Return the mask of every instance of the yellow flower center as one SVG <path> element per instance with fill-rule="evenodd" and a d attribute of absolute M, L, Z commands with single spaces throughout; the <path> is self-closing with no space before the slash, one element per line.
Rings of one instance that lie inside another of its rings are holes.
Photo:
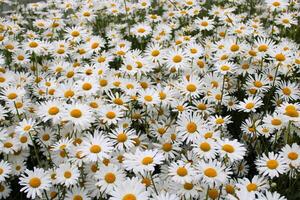
<path fill-rule="evenodd" d="M 223 124 L 224 123 L 224 119 L 220 118 L 216 119 L 215 123 L 216 121 L 216 124 Z"/>
<path fill-rule="evenodd" d="M 200 25 L 205 27 L 209 25 L 210 24 L 206 21 L 202 21 L 201 23 L 202 24 Z"/>
<path fill-rule="evenodd" d="M 112 101 L 116 104 L 119 105 L 123 105 L 124 103 L 122 99 L 120 98 L 116 98 Z"/>
<path fill-rule="evenodd" d="M 224 146 L 223 144 L 222 150 L 223 150 L 228 153 L 233 153 L 235 150 L 233 146 L 229 144 L 225 144 Z"/>
<path fill-rule="evenodd" d="M 144 100 L 148 102 L 151 102 L 153 99 L 153 97 L 149 95 L 145 95 L 147 96 L 144 96 Z"/>
<path fill-rule="evenodd" d="M 53 115 L 55 115 L 59 113 L 59 108 L 55 106 L 50 108 L 49 107 L 48 114 Z"/>
<path fill-rule="evenodd" d="M 205 152 L 207 152 L 211 149 L 210 144 L 206 142 L 202 142 L 199 147 L 200 147 L 201 150 Z"/>
<path fill-rule="evenodd" d="M 82 85 L 82 89 L 88 91 L 86 90 L 90 90 L 92 87 L 93 86 L 89 83 L 85 83 Z"/>
<path fill-rule="evenodd" d="M 259 46 L 258 49 L 259 52 L 266 52 L 268 50 L 268 46 L 264 44 L 263 44 Z"/>
<path fill-rule="evenodd" d="M 38 45 L 38 43 L 33 41 L 29 43 L 29 46 L 32 48 L 36 48 Z"/>
<path fill-rule="evenodd" d="M 274 160 L 268 160 L 267 163 L 267 167 L 270 169 L 276 169 L 277 168 L 279 164 L 278 165 L 278 161 Z"/>
<path fill-rule="evenodd" d="M 148 156 L 144 158 L 143 157 L 142 164 L 144 165 L 148 165 L 152 163 L 153 163 L 153 158 L 149 156 Z"/>
<path fill-rule="evenodd" d="M 233 186 L 228 184 L 225 186 L 225 188 L 226 192 L 230 194 L 234 194 L 235 190 Z"/>
<path fill-rule="evenodd" d="M 222 65 L 221 68 L 222 71 L 226 71 L 230 70 L 230 67 L 227 65 Z"/>
<path fill-rule="evenodd" d="M 197 88 L 195 84 L 190 83 L 190 84 L 187 85 L 186 88 L 189 92 L 195 92 Z"/>
<path fill-rule="evenodd" d="M 182 61 L 182 57 L 179 55 L 175 55 L 173 58 L 173 62 L 176 63 L 180 63 Z"/>
<path fill-rule="evenodd" d="M 166 152 L 168 152 L 172 150 L 172 143 L 165 143 L 162 145 L 162 149 Z"/>
<path fill-rule="evenodd" d="M 250 102 L 246 104 L 245 107 L 246 109 L 250 109 L 254 108 L 255 104 L 251 102 Z"/>
<path fill-rule="evenodd" d="M 144 33 L 146 30 L 144 28 L 140 28 L 136 31 L 139 33 Z"/>
<path fill-rule="evenodd" d="M 188 190 L 192 190 L 194 185 L 191 183 L 186 183 L 183 185 L 184 189 Z"/>
<path fill-rule="evenodd" d="M 77 109 L 73 109 L 70 113 L 71 116 L 75 118 L 79 118 L 83 115 L 82 114 L 81 110 Z"/>
<path fill-rule="evenodd" d="M 211 168 L 208 168 L 204 170 L 205 177 L 206 176 L 212 178 L 217 176 L 217 171 L 215 169 Z"/>
<path fill-rule="evenodd" d="M 219 195 L 219 193 L 217 189 L 210 189 L 209 188 L 208 195 L 211 199 L 217 199 Z"/>
<path fill-rule="evenodd" d="M 197 128 L 197 127 L 196 123 L 192 122 L 189 122 L 186 127 L 186 128 L 189 133 L 193 133 L 196 132 Z"/>
<path fill-rule="evenodd" d="M 27 132 L 28 131 L 31 129 L 31 125 L 27 125 L 25 126 L 24 126 L 23 130 Z"/>
<path fill-rule="evenodd" d="M 75 195 L 73 198 L 73 200 L 83 200 L 83 197 L 79 195 Z"/>
<path fill-rule="evenodd" d="M 290 88 L 286 87 L 282 89 L 283 94 L 289 96 L 290 96 L 292 92 Z"/>
<path fill-rule="evenodd" d="M 153 50 L 151 53 L 151 54 L 153 57 L 157 57 L 160 53 L 160 51 L 158 50 Z"/>
<path fill-rule="evenodd" d="M 64 177 L 67 179 L 71 178 L 72 174 L 70 171 L 65 171 L 64 173 Z"/>
<path fill-rule="evenodd" d="M 97 153 L 101 152 L 101 147 L 98 145 L 92 145 L 90 148 L 90 152 L 93 153 L 97 154 Z"/>
<path fill-rule="evenodd" d="M 239 45 L 235 44 L 233 44 L 230 49 L 232 52 L 235 52 L 239 50 L 240 49 Z"/>
<path fill-rule="evenodd" d="M 4 145 L 5 148 L 9 148 L 13 147 L 13 144 L 10 142 L 5 142 Z"/>
<path fill-rule="evenodd" d="M 178 175 L 182 177 L 187 175 L 188 173 L 187 169 L 184 167 L 179 167 L 177 170 L 177 175 Z"/>
<path fill-rule="evenodd" d="M 114 173 L 108 173 L 104 176 L 106 177 L 104 178 L 107 183 L 114 183 L 116 179 L 116 177 Z"/>
<path fill-rule="evenodd" d="M 253 183 L 251 183 L 246 186 L 248 191 L 251 192 L 252 191 L 256 191 L 257 189 L 257 185 Z"/>
<path fill-rule="evenodd" d="M 124 133 L 120 133 L 119 135 L 118 133 L 117 140 L 118 142 L 123 143 L 126 141 L 127 141 L 127 135 Z"/>
<path fill-rule="evenodd" d="M 73 37 L 78 37 L 80 34 L 80 32 L 75 30 L 76 31 L 72 31 L 71 34 Z"/>
<path fill-rule="evenodd" d="M 106 113 L 106 117 L 110 119 L 114 119 L 116 116 L 115 112 L 111 111 L 110 111 Z"/>
<path fill-rule="evenodd" d="M 22 136 L 21 138 L 20 136 L 20 142 L 22 143 L 26 143 L 28 139 L 26 136 Z"/>
<path fill-rule="evenodd" d="M 15 93 L 11 93 L 7 95 L 7 98 L 11 100 L 15 99 L 19 96 Z"/>
<path fill-rule="evenodd" d="M 67 90 L 64 94 L 65 99 L 66 98 L 70 98 L 73 97 L 75 93 L 71 90 Z"/>
<path fill-rule="evenodd" d="M 125 194 L 127 195 L 123 196 L 122 200 L 137 200 L 136 196 L 133 194 Z"/>
<path fill-rule="evenodd" d="M 288 158 L 291 160 L 296 160 L 298 157 L 298 153 L 294 152 L 290 152 L 289 154 L 288 152 Z"/>
<path fill-rule="evenodd" d="M 271 120 L 271 124 L 277 126 L 282 124 L 282 121 L 280 119 L 276 118 L 275 118 Z"/>
<path fill-rule="evenodd" d="M 34 177 L 29 180 L 29 185 L 33 188 L 37 188 L 41 185 L 41 181 L 40 178 L 36 177 Z"/>
<path fill-rule="evenodd" d="M 277 61 L 281 62 L 286 60 L 286 58 L 284 54 L 280 53 L 276 55 L 275 58 Z"/>

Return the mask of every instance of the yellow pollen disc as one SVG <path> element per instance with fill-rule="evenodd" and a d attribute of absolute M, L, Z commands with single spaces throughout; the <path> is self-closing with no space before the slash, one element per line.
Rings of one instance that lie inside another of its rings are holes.
<path fill-rule="evenodd" d="M 194 186 L 192 183 L 186 183 L 183 185 L 184 189 L 188 190 L 192 190 Z"/>
<path fill-rule="evenodd" d="M 165 143 L 162 145 L 162 149 L 166 152 L 168 152 L 172 150 L 172 143 Z"/>
<path fill-rule="evenodd" d="M 10 148 L 13 147 L 13 144 L 10 142 L 6 142 L 2 145 L 6 148 Z"/>
<path fill-rule="evenodd" d="M 190 52 L 193 54 L 196 54 L 198 52 L 197 49 L 193 48 L 191 50 L 190 48 Z"/>
<path fill-rule="evenodd" d="M 251 192 L 252 191 L 256 191 L 257 189 L 257 185 L 253 183 L 251 183 L 246 186 L 248 191 Z"/>
<path fill-rule="evenodd" d="M 71 34 L 73 37 L 78 37 L 80 35 L 79 31 L 72 31 Z"/>
<path fill-rule="evenodd" d="M 15 99 L 19 96 L 15 93 L 11 93 L 7 95 L 7 98 L 11 100 Z"/>
<path fill-rule="evenodd" d="M 281 89 L 283 90 L 282 91 L 284 95 L 290 96 L 292 92 L 290 88 L 286 87 Z"/>
<path fill-rule="evenodd" d="M 260 81 L 255 81 L 253 84 L 255 87 L 260 88 L 263 86 L 262 82 Z"/>
<path fill-rule="evenodd" d="M 215 123 L 216 121 L 216 124 L 223 124 L 224 123 L 224 119 L 220 118 L 216 119 Z"/>
<path fill-rule="evenodd" d="M 93 153 L 97 153 L 101 152 L 101 147 L 98 145 L 92 145 L 90 148 L 90 152 Z"/>
<path fill-rule="evenodd" d="M 18 55 L 17 58 L 18 60 L 22 61 L 26 58 L 22 55 Z"/>
<path fill-rule="evenodd" d="M 187 85 L 186 88 L 189 92 L 195 92 L 197 89 L 196 85 L 191 83 Z"/>
<path fill-rule="evenodd" d="M 34 177 L 29 180 L 29 185 L 33 188 L 37 188 L 41 185 L 41 181 L 40 178 L 36 177 Z"/>
<path fill-rule="evenodd" d="M 266 164 L 269 169 L 276 169 L 277 168 L 279 164 L 278 161 L 274 160 L 268 160 Z"/>
<path fill-rule="evenodd" d="M 223 150 L 228 153 L 233 153 L 235 150 L 233 146 L 229 144 L 225 144 L 224 146 L 223 144 L 222 150 Z"/>
<path fill-rule="evenodd" d="M 153 57 L 157 57 L 160 53 L 160 51 L 158 50 L 153 50 L 151 53 L 151 54 Z"/>
<path fill-rule="evenodd" d="M 148 156 L 144 158 L 143 157 L 142 164 L 144 165 L 148 165 L 152 163 L 153 163 L 153 158 L 149 156 Z"/>
<path fill-rule="evenodd" d="M 88 91 L 86 90 L 90 90 L 92 87 L 93 86 L 89 83 L 85 83 L 82 85 L 82 89 Z"/>
<path fill-rule="evenodd" d="M 144 96 L 144 100 L 148 102 L 151 102 L 153 99 L 153 97 L 149 95 L 145 95 L 147 96 Z"/>
<path fill-rule="evenodd" d="M 23 130 L 25 131 L 29 131 L 31 129 L 31 125 L 27 125 L 25 126 L 24 126 Z"/>
<path fill-rule="evenodd" d="M 182 177 L 187 175 L 188 173 L 187 169 L 184 167 L 179 167 L 177 170 L 177 175 L 178 175 Z"/>
<path fill-rule="evenodd" d="M 20 136 L 20 142 L 22 143 L 26 143 L 28 139 L 26 136 L 22 136 L 21 138 Z"/>
<path fill-rule="evenodd" d="M 144 33 L 146 30 L 144 28 L 140 28 L 136 31 L 139 33 Z"/>
<path fill-rule="evenodd" d="M 290 152 L 289 154 L 288 152 L 288 157 L 290 160 L 294 160 L 298 159 L 298 153 L 294 152 Z"/>
<path fill-rule="evenodd" d="M 189 122 L 186 127 L 186 128 L 189 133 L 193 133 L 196 132 L 197 128 L 197 127 L 196 123 L 192 122 Z"/>
<path fill-rule="evenodd" d="M 211 199 L 215 199 L 214 200 L 218 198 L 219 194 L 218 190 L 216 189 L 209 189 L 208 194 L 208 195 Z"/>
<path fill-rule="evenodd" d="M 230 67 L 228 65 L 225 65 L 221 66 L 221 68 L 222 71 L 226 71 L 230 70 Z"/>
<path fill-rule="evenodd" d="M 179 55 L 175 55 L 172 60 L 173 60 L 174 63 L 180 63 L 182 61 L 182 57 Z"/>
<path fill-rule="evenodd" d="M 136 196 L 133 194 L 125 194 L 127 195 L 123 196 L 122 200 L 137 200 Z"/>
<path fill-rule="evenodd" d="M 54 106 L 54 107 L 49 108 L 48 113 L 50 115 L 55 115 L 59 113 L 59 108 Z"/>
<path fill-rule="evenodd" d="M 75 195 L 73 198 L 73 200 L 83 200 L 83 197 L 79 195 Z"/>
<path fill-rule="evenodd" d="M 246 109 L 250 109 L 254 108 L 255 104 L 251 102 L 250 102 L 246 104 L 245 107 Z"/>
<path fill-rule="evenodd" d="M 209 25 L 207 21 L 203 21 L 200 23 L 202 24 L 200 25 L 205 27 Z"/>
<path fill-rule="evenodd" d="M 211 149 L 210 144 L 206 142 L 202 142 L 199 147 L 200 147 L 201 150 L 205 152 L 207 152 Z"/>
<path fill-rule="evenodd" d="M 36 48 L 38 45 L 38 43 L 33 41 L 29 43 L 29 46 L 32 48 Z"/>
<path fill-rule="evenodd" d="M 239 50 L 241 48 L 236 44 L 235 44 L 231 46 L 230 50 L 233 52 L 235 52 Z"/>
<path fill-rule="evenodd" d="M 268 46 L 264 44 L 263 44 L 259 46 L 258 49 L 259 52 L 266 52 L 268 50 Z"/>
<path fill-rule="evenodd" d="M 281 62 L 286 60 L 286 58 L 284 54 L 280 53 L 276 55 L 275 58 L 277 61 Z"/>
<path fill-rule="evenodd" d="M 120 98 L 116 98 L 112 101 L 116 104 L 119 105 L 123 105 L 124 103 L 122 99 Z"/>
<path fill-rule="evenodd" d="M 118 133 L 117 140 L 118 142 L 125 143 L 123 142 L 127 141 L 127 135 L 124 133 L 120 133 L 119 135 Z"/>
<path fill-rule="evenodd" d="M 70 113 L 71 116 L 75 118 L 79 118 L 83 115 L 82 114 L 81 110 L 77 109 L 73 109 Z"/>
<path fill-rule="evenodd" d="M 278 126 L 282 124 L 282 121 L 280 120 L 281 119 L 275 118 L 271 120 L 271 124 L 275 126 Z"/>
<path fill-rule="evenodd" d="M 70 98 L 73 97 L 75 93 L 71 90 L 67 90 L 64 94 L 65 99 L 66 98 Z"/>
<path fill-rule="evenodd" d="M 114 183 L 116 179 L 116 177 L 114 173 L 107 173 L 104 178 L 107 183 Z"/>
<path fill-rule="evenodd" d="M 72 174 L 70 171 L 65 171 L 64 173 L 64 177 L 68 179 L 71 178 Z"/>
<path fill-rule="evenodd" d="M 116 116 L 115 112 L 111 111 L 110 111 L 106 113 L 106 117 L 110 119 L 114 119 Z"/>
<path fill-rule="evenodd" d="M 235 190 L 233 186 L 228 184 L 229 185 L 226 185 L 225 189 L 227 193 L 232 194 L 234 194 Z"/>
<path fill-rule="evenodd" d="M 212 178 L 217 176 L 217 171 L 215 169 L 211 168 L 208 168 L 204 170 L 205 177 L 206 176 Z"/>

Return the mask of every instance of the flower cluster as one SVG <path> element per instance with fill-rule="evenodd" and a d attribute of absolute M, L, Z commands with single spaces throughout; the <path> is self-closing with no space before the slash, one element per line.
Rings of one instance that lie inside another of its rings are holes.
<path fill-rule="evenodd" d="M 0 20 L 0 199 L 18 198 L 57 200 L 85 200 L 98 199 L 121 200 L 220 200 L 270 200 L 299 199 L 300 157 L 300 83 L 300 44 L 300 3 L 295 0 L 142 0 L 137 1 L 121 0 L 49 0 L 45 2 L 23 5 L 9 1 L 0 2 L 10 4 L 11 8 Z"/>

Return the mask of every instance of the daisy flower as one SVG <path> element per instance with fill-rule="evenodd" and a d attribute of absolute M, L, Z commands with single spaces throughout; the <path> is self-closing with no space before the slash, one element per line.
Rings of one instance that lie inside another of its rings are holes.
<path fill-rule="evenodd" d="M 214 140 L 210 138 L 206 139 L 201 137 L 200 136 L 197 140 L 193 141 L 193 152 L 195 152 L 200 158 L 209 159 L 215 159 L 217 152 L 217 145 L 214 141 Z"/>
<path fill-rule="evenodd" d="M 300 166 L 300 146 L 298 144 L 294 143 L 291 146 L 287 144 L 283 147 L 280 154 L 285 160 L 287 164 L 291 165 L 291 166 L 296 168 Z"/>
<path fill-rule="evenodd" d="M 180 161 L 176 162 L 172 162 L 169 167 L 168 170 L 168 174 L 172 180 L 176 182 L 176 183 L 180 183 L 183 184 L 187 182 L 191 182 L 191 181 L 195 180 L 196 173 L 195 169 L 191 166 L 191 163 L 184 163 L 183 161 Z"/>
<path fill-rule="evenodd" d="M 165 53 L 164 58 L 164 63 L 165 63 L 167 68 L 170 69 L 175 68 L 176 70 L 180 69 L 184 69 L 187 65 L 188 67 L 189 60 L 187 54 L 183 51 L 185 50 L 178 48 L 174 48 L 176 49 L 171 49 Z"/>
<path fill-rule="evenodd" d="M 113 105 L 108 104 L 108 105 L 102 107 L 102 108 L 99 113 L 100 117 L 100 121 L 101 120 L 104 122 L 102 123 L 107 123 L 109 125 L 113 124 L 117 124 L 117 123 L 123 115 L 123 113 L 121 109 L 117 107 L 111 106 Z"/>
<path fill-rule="evenodd" d="M 231 161 L 242 160 L 245 155 L 246 151 L 246 148 L 240 143 L 236 140 L 230 140 L 226 138 L 225 140 L 219 140 L 218 142 L 220 146 L 219 147 L 220 154 L 222 158 L 224 158 L 228 157 Z"/>
<path fill-rule="evenodd" d="M 23 119 L 15 129 L 16 133 L 21 134 L 29 133 L 29 132 L 34 130 L 34 128 L 36 128 L 35 122 L 36 123 L 34 119 L 30 118 L 29 120 Z"/>
<path fill-rule="evenodd" d="M 0 162 L 0 182 L 6 181 L 4 180 L 7 178 L 8 178 L 12 170 L 11 165 L 11 164 L 6 161 L 2 160 Z"/>
<path fill-rule="evenodd" d="M 199 132 L 200 128 L 203 124 L 204 121 L 203 120 L 200 116 L 195 114 L 192 112 L 183 112 L 182 114 L 177 120 L 179 135 L 181 135 L 182 139 L 187 141 L 188 143 L 194 141 L 199 137 Z"/>
<path fill-rule="evenodd" d="M 262 105 L 263 105 L 261 98 L 256 96 L 257 97 L 253 97 L 251 96 L 249 97 L 242 102 L 239 103 L 237 107 L 240 110 L 246 112 L 255 112 L 257 108 L 261 106 Z"/>
<path fill-rule="evenodd" d="M 90 107 L 86 105 L 77 103 L 72 103 L 74 104 L 68 104 L 65 106 L 66 110 L 65 114 L 63 119 L 68 121 L 69 123 L 73 124 L 75 129 L 79 130 L 83 130 L 89 128 L 94 119 L 91 111 Z"/>
<path fill-rule="evenodd" d="M 138 178 L 132 178 L 130 179 L 128 178 L 124 181 L 119 183 L 111 193 L 112 197 L 109 199 L 114 200 L 121 200 L 119 199 L 126 200 L 143 200 L 148 199 L 150 194 L 149 193 L 146 189 L 145 185 L 139 182 Z"/>
<path fill-rule="evenodd" d="M 56 179 L 57 183 L 61 184 L 67 187 L 74 185 L 76 185 L 78 181 L 79 175 L 80 177 L 80 172 L 77 167 L 77 166 L 72 165 L 68 163 L 64 163 L 66 164 L 60 164 L 56 170 Z"/>
<path fill-rule="evenodd" d="M 139 149 L 138 149 L 133 153 L 125 153 L 124 156 L 125 159 L 123 163 L 124 167 L 128 170 L 133 170 L 134 173 L 141 173 L 148 172 L 148 171 L 152 172 L 156 169 L 154 167 L 157 165 L 161 164 L 163 162 L 164 158 L 163 154 L 159 152 L 156 150 L 148 150 L 142 151 Z"/>
<path fill-rule="evenodd" d="M 277 177 L 281 174 L 287 173 L 286 172 L 288 167 L 285 159 L 280 155 L 273 152 L 269 152 L 268 155 L 264 154 L 259 158 L 256 161 L 256 165 L 258 170 L 260 174 L 267 176 L 268 176 L 271 178 Z"/>
<path fill-rule="evenodd" d="M 96 162 L 94 161 L 103 160 L 104 158 L 108 158 L 110 157 L 109 154 L 113 149 L 113 145 L 111 141 L 105 136 L 104 136 L 102 132 L 95 131 L 93 135 L 92 134 L 88 134 L 85 138 L 84 137 L 81 146 L 82 156 L 89 161 Z"/>
<path fill-rule="evenodd" d="M 34 199 L 37 197 L 42 197 L 42 192 L 45 190 L 49 190 L 51 186 L 51 182 L 50 177 L 48 173 L 44 171 L 44 169 L 34 167 L 33 171 L 26 169 L 24 174 L 21 175 L 19 183 L 22 187 L 20 191 L 23 192 L 24 190 L 27 194 L 26 197 L 29 198 Z"/>
<path fill-rule="evenodd" d="M 209 163 L 203 162 L 199 162 L 197 166 L 197 170 L 199 171 L 199 178 L 207 184 L 212 186 L 216 184 L 219 185 L 223 183 L 227 180 L 229 173 L 228 169 L 216 160 L 212 161 L 207 162 Z"/>
<path fill-rule="evenodd" d="M 110 138 L 112 138 L 112 142 L 113 142 L 115 147 L 119 150 L 122 151 L 128 149 L 132 149 L 130 148 L 134 147 L 134 142 L 133 140 L 136 136 L 135 131 L 131 129 L 125 129 L 122 127 L 120 127 L 112 131 L 111 135 L 110 133 Z"/>
<path fill-rule="evenodd" d="M 85 188 L 81 188 L 77 186 L 74 187 L 70 189 L 72 190 L 68 190 L 66 195 L 65 198 L 67 200 L 90 200 L 91 198 L 89 196 L 88 192 Z"/>
<path fill-rule="evenodd" d="M 100 167 L 102 169 L 98 171 L 97 171 L 95 175 L 95 177 L 97 181 L 97 186 L 99 186 L 101 191 L 104 192 L 108 193 L 110 194 L 121 182 L 125 181 L 125 175 L 123 171 L 116 165 L 110 164 L 107 166 L 104 165 Z"/>

